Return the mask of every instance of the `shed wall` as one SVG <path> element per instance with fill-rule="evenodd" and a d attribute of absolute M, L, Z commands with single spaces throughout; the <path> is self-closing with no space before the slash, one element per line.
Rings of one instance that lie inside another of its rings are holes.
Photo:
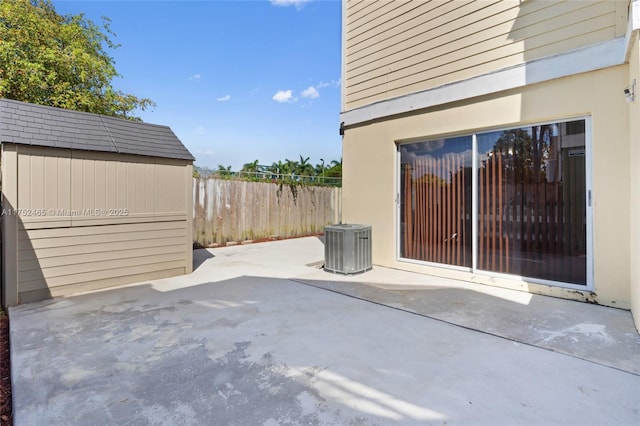
<path fill-rule="evenodd" d="M 526 62 L 613 39 L 625 35 L 628 1 L 514 1 L 421 0 L 413 1 L 364 1 L 348 0 L 346 7 L 345 105 L 342 110 L 348 110 L 383 100 L 429 89 Z"/>
<path fill-rule="evenodd" d="M 15 174 L 17 181 L 14 198 L 5 193 L 5 210 L 10 205 L 16 212 L 14 227 L 5 226 L 5 233 L 15 233 L 16 247 L 15 271 L 19 302 L 26 302 L 69 293 L 192 272 L 191 192 L 192 167 L 189 161 L 19 145 L 12 145 L 6 152 L 15 151 Z M 12 161 L 8 154 L 2 161 Z"/>

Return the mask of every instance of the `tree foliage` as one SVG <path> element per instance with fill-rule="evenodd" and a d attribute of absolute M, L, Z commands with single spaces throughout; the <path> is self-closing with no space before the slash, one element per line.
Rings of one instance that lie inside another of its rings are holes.
<path fill-rule="evenodd" d="M 155 104 L 151 100 L 134 96 L 115 89 L 112 85 L 112 80 L 120 76 L 115 67 L 114 59 L 107 53 L 107 49 L 114 49 L 118 47 L 110 38 L 113 34 L 109 27 L 110 20 L 104 17 L 102 25 L 97 25 L 82 14 L 60 16 L 49 0 L 0 0 L 0 97 L 40 104 L 137 120 L 133 113 L 137 109 L 143 110 Z"/>
<path fill-rule="evenodd" d="M 252 162 L 245 163 L 240 171 L 236 172 L 231 171 L 231 166 L 218 165 L 217 170 L 210 170 L 196 167 L 199 177 L 206 177 L 210 176 L 225 179 L 237 179 L 279 183 L 330 186 L 341 186 L 342 168 L 342 161 L 333 160 L 327 164 L 323 160 L 314 167 L 309 161 L 309 157 L 300 156 L 300 161 L 285 159 L 284 162 L 280 160 L 269 165 L 260 165 L 257 159 Z"/>
<path fill-rule="evenodd" d="M 517 174 L 521 182 L 538 182 L 545 179 L 546 167 L 546 160 L 548 159 L 552 134 L 552 128 L 548 125 L 541 126 L 532 126 L 529 132 L 523 128 L 506 130 L 495 143 L 494 150 L 502 153 L 505 169 Z"/>

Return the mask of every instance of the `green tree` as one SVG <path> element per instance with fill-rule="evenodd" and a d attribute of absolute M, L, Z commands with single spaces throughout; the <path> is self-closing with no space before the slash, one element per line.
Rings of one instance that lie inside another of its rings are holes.
<path fill-rule="evenodd" d="M 297 171 L 299 168 L 299 164 L 298 162 L 294 160 L 290 160 L 285 158 L 285 162 L 284 166 L 287 175 L 290 175 L 290 179 L 293 180 L 297 180 L 296 177 Z"/>
<path fill-rule="evenodd" d="M 277 180 L 282 178 L 282 174 L 283 175 L 288 173 L 286 166 L 287 165 L 280 160 L 276 161 L 278 162 L 273 162 L 272 164 L 268 169 L 269 173 L 270 171 L 270 176 L 272 180 Z"/>
<path fill-rule="evenodd" d="M 114 59 L 107 53 L 107 49 L 114 49 L 118 47 L 110 38 L 113 34 L 109 27 L 110 20 L 104 17 L 102 25 L 97 25 L 82 14 L 60 16 L 49 0 L 1 0 L 0 5 L 0 97 L 40 104 L 131 119 L 139 119 L 132 114 L 137 109 L 143 110 L 155 105 L 151 100 L 124 93 L 112 87 L 112 80 L 120 76 L 115 67 Z"/>
<path fill-rule="evenodd" d="M 242 166 L 241 173 L 246 179 L 251 180 L 258 180 L 263 176 L 259 174 L 262 172 L 262 168 L 259 164 L 259 160 L 257 159 L 252 162 L 246 163 Z"/>
<path fill-rule="evenodd" d="M 232 176 L 231 167 L 230 165 L 225 167 L 224 165 L 219 164 L 215 173 L 215 176 L 224 178 L 228 178 Z"/>
<path fill-rule="evenodd" d="M 342 159 L 338 160 L 340 161 L 334 160 L 331 161 L 331 166 L 327 168 L 326 173 L 325 172 L 326 177 L 339 178 L 343 177 L 342 176 Z"/>
<path fill-rule="evenodd" d="M 300 176 L 302 181 L 309 181 L 314 174 L 314 169 L 313 165 L 309 161 L 309 157 L 304 157 L 299 154 L 300 160 L 297 166 L 296 174 Z"/>

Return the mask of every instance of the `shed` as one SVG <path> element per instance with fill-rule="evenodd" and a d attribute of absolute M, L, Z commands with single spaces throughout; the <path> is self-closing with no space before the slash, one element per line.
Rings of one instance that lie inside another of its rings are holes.
<path fill-rule="evenodd" d="M 192 165 L 194 158 L 169 127 L 9 100 L 0 98 L 0 128 L 2 184 L 2 305 L 7 306 L 90 290 L 189 273 L 192 269 Z"/>

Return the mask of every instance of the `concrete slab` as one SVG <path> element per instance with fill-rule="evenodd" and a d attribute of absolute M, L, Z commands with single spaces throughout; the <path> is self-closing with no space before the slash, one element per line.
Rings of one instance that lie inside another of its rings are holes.
<path fill-rule="evenodd" d="M 295 280 L 306 284 L 406 311 L 496 336 L 566 354 L 640 375 L 640 338 L 629 311 L 500 288 L 480 285 L 386 268 L 376 267 L 371 271 L 358 275 L 347 276 L 331 274 L 318 269 L 296 276 Z"/>
<path fill-rule="evenodd" d="M 198 251 L 194 257 L 197 269 L 190 275 L 10 308 L 15 424 L 168 424 L 262 425 L 485 424 L 601 424 L 630 425 L 640 423 L 640 376 L 626 371 L 488 334 L 293 281 L 289 277 L 312 282 L 317 271 L 303 265 L 322 259 L 322 244 L 315 238 Z"/>

